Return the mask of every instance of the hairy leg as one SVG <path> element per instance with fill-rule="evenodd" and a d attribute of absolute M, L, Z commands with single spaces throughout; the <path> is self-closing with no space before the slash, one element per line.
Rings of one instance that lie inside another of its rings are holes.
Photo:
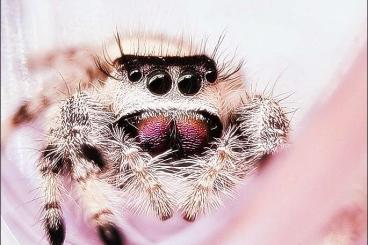
<path fill-rule="evenodd" d="M 274 99 L 261 96 L 262 95 L 255 95 L 247 99 L 249 101 L 235 113 L 236 122 L 239 126 L 241 137 L 245 144 L 245 157 L 259 159 L 268 154 L 275 152 L 279 147 L 286 143 L 287 137 L 289 130 L 289 120 L 286 115 L 286 114 L 282 108 Z"/>
<path fill-rule="evenodd" d="M 183 190 L 179 199 L 179 205 L 183 213 L 183 218 L 189 221 L 194 221 L 198 215 L 206 213 L 206 212 L 221 205 L 221 194 L 231 194 L 231 188 L 241 181 L 239 177 L 241 169 L 236 164 L 240 161 L 241 157 L 239 153 L 239 138 L 236 134 L 236 128 L 229 128 L 227 132 L 225 132 L 221 139 L 218 140 L 214 148 L 207 151 L 204 157 L 199 158 L 195 157 L 185 160 L 191 167 L 187 167 L 181 171 L 182 176 L 182 190 Z M 182 160 L 178 162 L 181 164 Z"/>
<path fill-rule="evenodd" d="M 55 51 L 40 55 L 30 57 L 28 61 L 28 68 L 31 74 L 40 74 L 45 82 L 42 89 L 29 100 L 23 101 L 11 116 L 2 123 L 2 136 L 1 143 L 5 143 L 8 138 L 15 129 L 23 124 L 33 121 L 36 118 L 51 105 L 59 101 L 69 93 L 79 88 L 85 89 L 106 79 L 106 75 L 96 66 L 94 53 L 99 54 L 95 48 L 85 47 L 73 47 Z M 102 65 L 103 65 L 104 60 L 102 60 Z"/>
<path fill-rule="evenodd" d="M 41 176 L 44 183 L 44 193 L 45 197 L 44 212 L 44 225 L 51 244 L 62 244 L 65 237 L 65 229 L 62 220 L 60 205 L 60 200 L 62 184 L 60 178 L 64 175 L 70 175 L 79 190 L 79 194 L 87 212 L 98 228 L 101 238 L 106 244 L 120 244 L 124 241 L 113 222 L 113 212 L 105 193 L 113 194 L 113 191 L 103 192 L 112 189 L 104 180 L 99 178 L 99 175 L 109 170 L 110 166 L 109 162 L 105 160 L 106 147 L 104 143 L 110 132 L 109 126 L 112 121 L 111 115 L 101 103 L 84 92 L 77 92 L 76 94 L 68 98 L 59 105 L 58 110 L 53 112 L 55 116 L 48 132 L 47 144 L 43 151 L 40 166 Z"/>
<path fill-rule="evenodd" d="M 271 99 L 260 96 L 254 96 L 249 98 L 245 104 L 235 112 L 233 125 L 228 127 L 221 138 L 216 143 L 214 147 L 206 152 L 205 157 L 201 158 L 196 157 L 186 160 L 193 166 L 182 170 L 183 178 L 183 192 L 180 204 L 185 220 L 192 221 L 200 214 L 204 213 L 213 208 L 221 205 L 221 197 L 224 195 L 231 195 L 232 188 L 249 174 L 253 170 L 257 168 L 257 161 L 266 155 L 272 153 L 286 142 L 286 139 L 289 128 L 289 122 L 287 118 L 278 103 Z"/>
<path fill-rule="evenodd" d="M 94 174 L 86 175 L 81 170 L 73 172 L 73 178 L 77 180 L 76 189 L 79 195 L 79 200 L 82 205 L 84 212 L 97 230 L 101 240 L 107 245 L 123 244 L 124 238 L 115 223 L 115 219 L 116 215 L 114 206 L 111 199 L 118 199 L 119 196 L 117 192 L 113 187 L 98 176 Z"/>
<path fill-rule="evenodd" d="M 143 152 L 141 148 L 137 146 L 135 142 L 127 137 L 122 130 L 118 128 L 114 128 L 112 132 L 112 137 L 109 144 L 110 156 L 113 162 L 117 163 L 116 175 L 114 175 L 113 184 L 127 193 L 128 203 L 137 211 L 146 213 L 151 211 L 162 220 L 170 219 L 173 214 L 174 199 L 170 188 L 173 188 L 165 181 L 170 177 L 170 173 L 164 172 L 168 169 L 163 158 L 166 154 L 165 153 L 156 157 L 151 157 L 147 152 Z"/>
<path fill-rule="evenodd" d="M 63 219 L 62 214 L 61 206 L 62 190 L 62 182 L 61 177 L 58 172 L 58 166 L 57 159 L 53 159 L 52 157 L 48 156 L 46 152 L 41 160 L 39 166 L 40 171 L 42 180 L 42 191 L 44 195 L 43 212 L 43 217 L 42 219 L 46 233 L 51 244 L 56 245 L 62 244 L 65 238 L 65 228 Z"/>

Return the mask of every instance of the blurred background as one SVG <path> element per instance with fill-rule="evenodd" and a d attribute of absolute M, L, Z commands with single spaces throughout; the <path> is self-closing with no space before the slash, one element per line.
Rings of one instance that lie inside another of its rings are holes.
<path fill-rule="evenodd" d="M 336 86 L 334 79 L 337 74 L 344 73 L 352 61 L 353 55 L 366 40 L 366 0 L 345 1 L 341 0 L 309 1 L 280 0 L 276 1 L 262 0 L 213 1 L 209 0 L 195 1 L 162 1 L 123 0 L 115 1 L 91 0 L 79 1 L 67 0 L 63 1 L 51 0 L 2 0 L 1 31 L 1 116 L 4 120 L 12 113 L 22 100 L 31 98 L 34 93 L 42 87 L 43 80 L 30 77 L 25 65 L 26 57 L 31 54 L 84 43 L 103 44 L 103 40 L 110 37 L 116 29 L 126 31 L 145 31 L 161 33 L 176 37 L 182 33 L 197 40 L 208 37 L 210 43 L 215 43 L 220 35 L 225 31 L 226 36 L 221 49 L 245 60 L 244 73 L 246 78 L 245 82 L 262 90 L 268 83 L 272 85 L 277 81 L 275 93 L 294 93 L 286 102 L 285 106 L 299 109 L 293 118 L 294 132 L 303 128 L 302 120 L 312 105 L 323 101 Z M 2 244 L 45 244 L 45 239 L 40 238 L 41 230 L 39 223 L 39 202 L 37 198 L 37 187 L 38 179 L 34 178 L 37 155 L 35 138 L 40 138 L 39 131 L 33 126 L 18 130 L 2 155 L 1 202 Z M 76 231 L 84 225 L 83 221 L 75 220 L 66 229 L 71 232 L 68 243 L 72 244 L 73 236 L 84 241 L 90 234 L 81 235 Z M 66 217 L 74 217 L 75 213 L 66 211 Z M 159 239 L 154 231 L 150 236 L 153 240 Z M 131 221 L 132 227 L 138 229 L 135 221 Z M 162 229 L 171 232 L 168 224 Z M 178 229 L 186 225 L 177 225 Z"/>

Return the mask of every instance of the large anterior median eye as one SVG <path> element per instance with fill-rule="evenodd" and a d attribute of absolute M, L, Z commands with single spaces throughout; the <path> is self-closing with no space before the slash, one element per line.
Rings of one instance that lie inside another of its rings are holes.
<path fill-rule="evenodd" d="M 165 71 L 160 71 L 162 70 L 158 71 L 155 71 L 149 75 L 147 83 L 147 87 L 150 92 L 156 95 L 163 95 L 167 93 L 171 90 L 172 86 L 172 81 L 171 76 Z"/>
<path fill-rule="evenodd" d="M 191 95 L 195 95 L 200 89 L 202 85 L 202 81 L 200 76 L 197 72 L 193 71 L 189 72 L 187 72 L 181 75 L 178 81 L 178 88 L 181 93 L 188 96 Z"/>

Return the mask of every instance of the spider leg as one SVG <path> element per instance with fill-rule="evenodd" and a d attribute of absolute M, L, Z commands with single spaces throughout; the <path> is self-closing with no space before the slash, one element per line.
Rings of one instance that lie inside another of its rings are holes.
<path fill-rule="evenodd" d="M 77 191 L 78 193 L 85 212 L 94 225 L 96 227 L 101 240 L 107 245 L 116 244 L 123 244 L 124 240 L 123 234 L 119 230 L 115 223 L 114 217 L 115 215 L 113 206 L 109 197 L 117 197 L 118 195 L 112 186 L 94 174 L 88 174 L 86 170 L 81 169 L 73 174 L 73 178 L 77 181 Z"/>
<path fill-rule="evenodd" d="M 257 167 L 257 161 L 266 155 L 273 153 L 277 148 L 285 143 L 289 127 L 289 122 L 281 108 L 274 100 L 256 95 L 248 100 L 248 102 L 234 113 L 234 119 L 232 125 L 227 128 L 220 139 L 218 139 L 213 148 L 208 150 L 202 158 L 196 157 L 185 160 L 193 166 L 182 170 L 183 180 L 183 192 L 179 205 L 183 213 L 183 217 L 189 221 L 194 221 L 199 214 L 202 214 L 213 208 L 220 206 L 222 196 L 227 195 L 231 196 L 233 187 L 243 179 Z"/>
<path fill-rule="evenodd" d="M 241 157 L 239 151 L 240 147 L 239 143 L 241 142 L 239 138 L 236 134 L 236 128 L 230 127 L 215 144 L 215 148 L 207 150 L 203 157 L 193 157 L 184 161 L 191 165 L 191 166 L 181 170 L 182 178 L 182 189 L 183 191 L 179 200 L 179 206 L 182 210 L 184 219 L 190 221 L 194 221 L 199 214 L 203 214 L 209 211 L 210 209 L 215 208 L 221 205 L 221 194 L 231 194 L 231 190 L 236 184 L 240 182 L 239 172 L 243 170 L 237 163 Z"/>
<path fill-rule="evenodd" d="M 119 164 L 118 165 L 117 173 L 114 178 L 115 185 L 120 188 L 128 194 L 128 204 L 132 205 L 132 208 L 144 212 L 152 211 L 156 215 L 163 221 L 172 217 L 173 213 L 174 200 L 170 190 L 170 186 L 166 181 L 171 175 L 165 172 L 167 168 L 164 163 L 163 157 L 165 157 L 165 154 L 155 157 L 151 157 L 149 153 L 143 152 L 141 148 L 137 146 L 133 139 L 127 137 L 122 130 L 117 127 L 113 129 L 109 148 L 111 153 L 112 161 Z"/>
<path fill-rule="evenodd" d="M 71 96 L 70 91 L 74 91 L 79 87 L 85 89 L 91 87 L 94 83 L 98 84 L 101 81 L 105 80 L 107 76 L 96 66 L 95 57 L 93 54 L 93 48 L 87 47 L 74 47 L 58 50 L 40 55 L 30 57 L 27 62 L 28 68 L 31 74 L 40 74 L 45 82 L 42 89 L 30 99 L 22 102 L 12 115 L 2 123 L 2 136 L 1 143 L 5 143 L 15 129 L 23 124 L 31 122 L 50 106 L 68 96 Z M 103 59 L 100 64 L 104 67 Z"/>
<path fill-rule="evenodd" d="M 62 215 L 61 205 L 61 199 L 62 193 L 61 189 L 62 185 L 61 177 L 58 173 L 58 168 L 59 163 L 45 155 L 45 157 L 41 160 L 39 165 L 39 169 L 41 173 L 42 185 L 42 190 L 44 194 L 43 213 L 43 222 L 46 233 L 50 242 L 50 244 L 55 245 L 63 244 L 65 237 L 65 227 Z"/>
<path fill-rule="evenodd" d="M 249 98 L 247 103 L 246 103 L 235 112 L 235 122 L 239 128 L 239 133 L 244 144 L 244 157 L 249 160 L 251 159 L 258 160 L 265 156 L 273 153 L 287 142 L 287 138 L 290 126 L 290 122 L 281 106 L 279 105 L 277 101 L 271 98 L 260 96 L 262 95 L 254 95 Z"/>
<path fill-rule="evenodd" d="M 77 92 L 76 94 L 68 98 L 60 104 L 59 108 L 55 115 L 54 121 L 49 130 L 47 144 L 43 151 L 40 164 L 41 177 L 44 183 L 43 191 L 45 196 L 44 211 L 44 226 L 49 238 L 50 244 L 63 244 L 65 236 L 65 230 L 62 219 L 62 212 L 60 208 L 62 183 L 59 178 L 67 175 L 71 176 L 73 182 L 77 187 L 82 202 L 86 209 L 87 213 L 97 227 L 102 241 L 106 244 L 123 244 L 123 239 L 113 221 L 113 210 L 109 201 L 108 196 L 113 194 L 113 188 L 99 176 L 108 171 L 110 167 L 104 153 L 106 149 L 104 143 L 105 138 L 110 134 L 109 126 L 112 121 L 112 116 L 101 103 L 92 99 L 90 95 L 84 92 Z"/>

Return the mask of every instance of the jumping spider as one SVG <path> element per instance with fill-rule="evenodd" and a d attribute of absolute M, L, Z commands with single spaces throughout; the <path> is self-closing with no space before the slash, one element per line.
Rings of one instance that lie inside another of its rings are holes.
<path fill-rule="evenodd" d="M 29 60 L 29 70 L 34 71 L 55 67 L 62 74 L 63 81 L 55 77 L 36 98 L 23 104 L 13 116 L 9 124 L 9 129 L 36 118 L 41 111 L 47 111 L 47 132 L 38 166 L 43 184 L 44 201 L 43 206 L 43 224 L 51 244 L 63 244 L 65 237 L 65 229 L 60 205 L 62 196 L 63 176 L 69 176 L 79 193 L 82 204 L 88 216 L 95 225 L 104 244 L 123 244 L 124 238 L 114 221 L 115 211 L 111 204 L 111 195 L 124 196 L 126 206 L 146 212 L 152 212 L 162 220 L 169 219 L 177 208 L 186 220 L 193 221 L 200 215 L 219 205 L 224 194 L 231 194 L 233 188 L 255 168 L 259 159 L 272 152 L 285 143 L 290 123 L 283 109 L 272 96 L 256 95 L 247 90 L 240 74 L 240 66 L 234 66 L 224 61 L 216 61 L 218 46 L 211 55 L 204 49 L 197 49 L 181 40 L 159 38 L 155 36 L 147 37 L 139 44 L 134 36 L 117 35 L 114 42 L 107 44 L 105 48 L 87 47 L 71 48 Z M 65 93 L 54 93 L 56 89 Z"/>

